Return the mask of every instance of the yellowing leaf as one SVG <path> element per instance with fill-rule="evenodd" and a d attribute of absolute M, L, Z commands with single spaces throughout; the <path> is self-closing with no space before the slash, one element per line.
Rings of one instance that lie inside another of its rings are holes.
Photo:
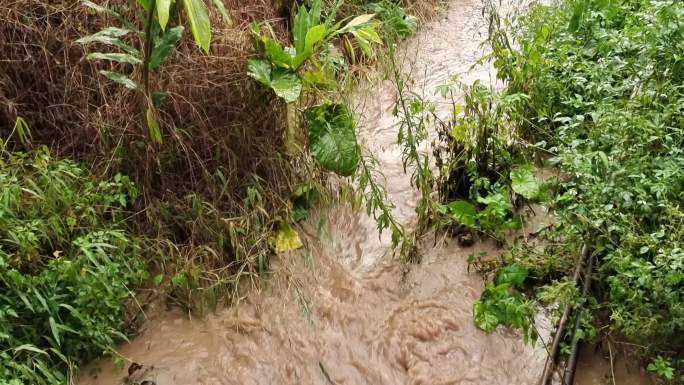
<path fill-rule="evenodd" d="M 274 249 L 276 253 L 281 253 L 290 251 L 298 249 L 302 247 L 303 245 L 300 238 L 298 233 L 293 229 L 291 225 L 285 222 L 282 222 L 272 241 Z"/>
<path fill-rule="evenodd" d="M 153 143 L 162 144 L 161 130 L 159 124 L 154 116 L 154 112 L 152 108 L 148 108 L 146 114 L 146 118 L 150 137 Z"/>

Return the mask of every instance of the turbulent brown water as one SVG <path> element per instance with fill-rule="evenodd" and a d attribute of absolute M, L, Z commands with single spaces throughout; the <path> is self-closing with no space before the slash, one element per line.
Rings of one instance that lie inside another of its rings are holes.
<path fill-rule="evenodd" d="M 482 252 L 496 256 L 500 251 L 486 242 L 464 250 L 452 242 L 431 239 L 421 248 L 422 264 L 407 267 L 391 257 L 387 235 L 379 238 L 373 221 L 361 214 L 344 209 L 332 209 L 319 215 L 327 219 L 322 236 L 307 236 L 307 251 L 286 256 L 275 262 L 273 277 L 266 290 L 252 292 L 237 306 L 199 320 L 189 320 L 186 314 L 175 311 L 163 313 L 148 321 L 142 334 L 120 348 L 122 357 L 142 365 L 129 379 L 127 370 L 116 370 L 111 362 L 104 361 L 84 371 L 80 385 L 112 385 L 148 381 L 161 385 L 218 384 L 374 384 L 469 384 L 476 385 L 535 384 L 539 379 L 545 357 L 544 348 L 525 346 L 517 333 L 501 329 L 489 336 L 474 327 L 471 316 L 472 303 L 479 297 L 483 284 L 478 274 L 468 272 L 467 255 Z M 482 79 L 489 82 L 491 70 L 486 67 L 468 71 L 483 53 L 480 44 L 487 30 L 478 0 L 455 0 L 446 17 L 427 27 L 401 49 L 405 54 L 404 68 L 428 96 L 452 74 L 460 74 L 464 80 Z M 378 82 L 357 95 L 358 112 L 362 116 L 361 135 L 365 145 L 380 161 L 397 217 L 404 223 L 412 224 L 417 196 L 401 166 L 400 150 L 396 145 L 396 125 L 391 113 L 396 97 L 390 84 Z M 605 372 L 605 366 L 586 370 L 597 375 L 580 384 L 590 385 Z M 311 234 L 318 234 L 320 229 L 312 225 L 306 231 Z"/>

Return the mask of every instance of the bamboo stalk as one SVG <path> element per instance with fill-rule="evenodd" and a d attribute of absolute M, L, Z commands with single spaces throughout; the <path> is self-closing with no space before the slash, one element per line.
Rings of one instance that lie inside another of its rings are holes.
<path fill-rule="evenodd" d="M 565 330 L 573 308 L 572 304 L 568 304 L 565 308 L 556 328 L 550 352 L 547 358 L 540 384 L 543 385 L 550 385 L 556 366 L 561 343 L 564 338 Z M 582 266 L 589 254 L 589 247 L 585 244 L 582 248 L 581 256 L 578 260 L 573 276 L 575 284 L 579 283 L 580 274 Z"/>
<path fill-rule="evenodd" d="M 574 382 L 574 378 L 579 356 L 580 340 L 575 337 L 581 323 L 581 317 L 582 313 L 578 311 L 576 318 L 572 334 L 572 344 L 571 353 L 567 362 L 563 378 L 563 385 L 572 385 Z M 590 255 L 584 278 L 582 297 L 586 298 L 591 285 L 591 278 L 593 270 L 594 258 Z"/>

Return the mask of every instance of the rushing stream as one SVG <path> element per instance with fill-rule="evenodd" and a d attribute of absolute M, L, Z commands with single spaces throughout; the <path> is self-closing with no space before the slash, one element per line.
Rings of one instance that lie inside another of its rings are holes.
<path fill-rule="evenodd" d="M 346 209 L 333 209 L 319 214 L 327 219 L 322 236 L 308 236 L 307 252 L 293 254 L 274 262 L 274 273 L 267 289 L 249 294 L 238 306 L 193 321 L 178 311 L 163 313 L 148 321 L 142 334 L 119 349 L 126 359 L 143 365 L 128 378 L 127 370 L 116 370 L 109 359 L 85 370 L 80 384 L 116 385 L 133 382 L 162 385 L 217 384 L 373 384 L 440 384 L 505 385 L 536 384 L 544 365 L 545 353 L 540 343 L 535 347 L 526 346 L 516 333 L 503 329 L 489 335 L 475 328 L 471 316 L 472 304 L 479 296 L 484 282 L 477 274 L 468 272 L 467 258 L 468 254 L 484 252 L 494 255 L 501 252 L 487 242 L 464 249 L 451 242 L 430 239 L 421 249 L 422 263 L 407 267 L 391 256 L 387 233 L 379 239 L 374 222 L 361 213 L 353 213 Z M 464 80 L 482 79 L 489 84 L 491 71 L 487 66 L 469 72 L 470 67 L 484 53 L 481 45 L 487 29 L 479 0 L 456 0 L 451 5 L 445 18 L 427 26 L 402 48 L 405 69 L 428 96 L 452 74 L 460 74 Z M 400 150 L 396 144 L 396 126 L 392 111 L 396 96 L 391 85 L 381 82 L 359 92 L 356 102 L 361 121 L 361 136 L 364 144 L 380 161 L 397 217 L 403 223 L 412 224 L 417 196 L 402 168 Z M 601 383 L 606 367 L 583 363 L 579 383 L 586 385 Z M 321 231 L 313 224 L 306 230 L 315 235 Z M 623 383 L 636 384 L 639 380 L 636 375 Z"/>

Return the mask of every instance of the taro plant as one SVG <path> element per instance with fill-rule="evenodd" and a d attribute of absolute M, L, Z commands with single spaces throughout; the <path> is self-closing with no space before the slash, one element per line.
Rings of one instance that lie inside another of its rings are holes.
<path fill-rule="evenodd" d="M 178 23 L 181 5 L 195 41 L 203 51 L 209 52 L 212 35 L 209 13 L 204 0 L 136 0 L 142 10 L 139 23 L 128 19 L 116 10 L 85 0 L 81 4 L 105 15 L 112 16 L 120 22 L 121 27 L 109 26 L 91 35 L 80 38 L 76 41 L 81 44 L 95 44 L 111 47 L 112 52 L 92 52 L 87 56 L 88 60 L 108 61 L 116 64 L 118 70 L 101 70 L 100 74 L 125 87 L 143 94 L 145 114 L 150 142 L 158 144 L 162 142 L 161 129 L 156 114 L 158 94 L 154 92 L 151 74 L 158 71 L 171 55 L 184 33 L 185 27 Z M 228 23 L 230 18 L 221 0 L 212 1 Z M 136 74 L 139 79 L 132 78 L 131 74 Z M 142 24 L 142 29 L 137 28 L 136 24 Z"/>
<path fill-rule="evenodd" d="M 383 43 L 376 30 L 376 23 L 372 14 L 365 14 L 335 23 L 321 19 L 321 0 L 314 0 L 309 8 L 304 5 L 299 6 L 292 25 L 293 46 L 284 46 L 274 38 L 266 34 L 262 34 L 257 26 L 253 26 L 253 32 L 257 38 L 263 59 L 251 59 L 248 63 L 248 75 L 265 87 L 271 90 L 281 99 L 287 103 L 287 125 L 285 133 L 285 145 L 288 152 L 294 155 L 300 148 L 297 138 L 298 117 L 294 103 L 300 98 L 304 84 L 318 84 L 328 85 L 335 82 L 328 77 L 329 72 L 315 62 L 305 71 L 306 64 L 314 58 L 326 52 L 326 47 L 338 37 L 351 34 L 361 49 L 371 55 L 374 44 Z M 332 54 L 324 57 L 331 58 Z"/>
<path fill-rule="evenodd" d="M 287 103 L 294 103 L 299 97 L 302 90 L 302 67 L 314 56 L 321 53 L 326 46 L 336 38 L 348 34 L 352 35 L 361 49 L 371 55 L 373 44 L 383 44 L 376 30 L 377 23 L 373 22 L 374 14 L 359 15 L 349 20 L 345 20 L 335 23 L 323 20 L 321 14 L 321 0 L 314 0 L 310 8 L 303 5 L 299 7 L 293 21 L 292 34 L 294 42 L 293 46 L 284 46 L 277 40 L 265 34 L 259 33 L 258 28 L 254 28 L 263 57 L 262 59 L 251 59 L 248 64 L 248 74 L 264 87 L 272 90 L 276 95 Z"/>

